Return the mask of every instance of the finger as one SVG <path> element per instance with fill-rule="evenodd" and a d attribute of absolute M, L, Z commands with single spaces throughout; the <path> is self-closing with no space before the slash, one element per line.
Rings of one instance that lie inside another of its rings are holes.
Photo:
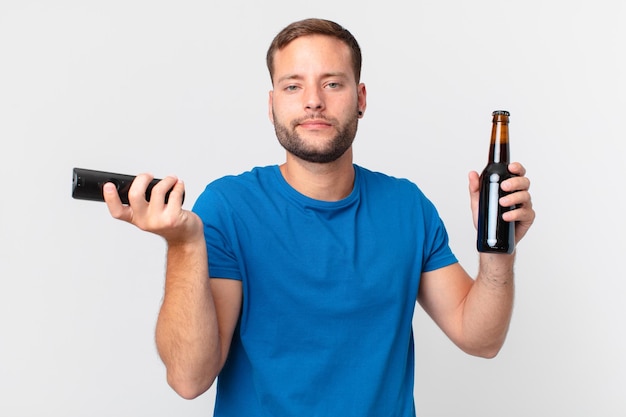
<path fill-rule="evenodd" d="M 474 226 L 477 227 L 478 221 L 479 192 L 480 188 L 480 178 L 479 174 L 475 171 L 471 171 L 468 175 L 469 184 L 468 186 L 470 197 L 470 205 Z"/>
<path fill-rule="evenodd" d="M 515 206 L 517 207 L 528 206 L 532 206 L 531 197 L 528 191 L 523 190 L 521 191 L 517 191 L 502 197 L 499 200 L 499 204 L 504 207 L 511 207 Z"/>
<path fill-rule="evenodd" d="M 108 209 L 112 217 L 118 219 L 130 222 L 132 218 L 132 213 L 131 208 L 122 204 L 121 200 L 116 187 L 114 183 L 108 182 L 103 185 L 103 196 Z"/>
<path fill-rule="evenodd" d="M 520 208 L 516 208 L 512 210 L 502 213 L 502 219 L 508 222 L 525 223 L 531 223 L 534 218 L 534 211 L 529 207 L 523 206 Z"/>
<path fill-rule="evenodd" d="M 168 198 L 168 203 L 174 204 L 176 200 L 176 194 L 181 191 L 176 192 L 174 196 L 172 196 L 172 193 L 179 180 L 174 176 L 167 176 L 157 183 L 152 189 L 151 194 L 150 201 L 153 207 L 158 207 L 161 209 L 166 205 L 165 201 L 167 193 L 171 193 Z M 182 195 L 181 198 L 181 203 L 178 205 L 182 205 Z"/>
<path fill-rule="evenodd" d="M 520 163 L 518 162 L 514 162 L 509 164 L 507 168 L 511 173 L 519 176 L 523 176 L 526 174 L 526 170 L 524 166 Z"/>
<path fill-rule="evenodd" d="M 470 193 L 478 192 L 480 187 L 480 177 L 477 171 L 472 171 L 468 173 L 469 185 L 469 189 Z"/>
<path fill-rule="evenodd" d="M 520 241 L 529 229 L 533 223 L 535 219 L 536 214 L 532 207 L 530 203 L 529 204 L 513 210 L 503 213 L 503 220 L 510 222 L 515 222 L 515 232 L 516 242 Z"/>
<path fill-rule="evenodd" d="M 530 181 L 527 177 L 521 176 L 516 176 L 508 179 L 502 182 L 501 185 L 502 190 L 508 192 L 527 190 L 530 188 Z"/>
<path fill-rule="evenodd" d="M 148 204 L 146 200 L 146 191 L 150 182 L 151 182 L 154 177 L 152 174 L 147 173 L 143 173 L 136 176 L 131 185 L 128 194 L 128 199 L 131 206 L 137 211 L 142 211 L 146 209 Z"/>
<path fill-rule="evenodd" d="M 185 187 L 183 180 L 178 180 L 174 186 L 171 190 L 169 197 L 168 205 L 173 206 L 182 207 L 183 201 L 184 201 Z"/>

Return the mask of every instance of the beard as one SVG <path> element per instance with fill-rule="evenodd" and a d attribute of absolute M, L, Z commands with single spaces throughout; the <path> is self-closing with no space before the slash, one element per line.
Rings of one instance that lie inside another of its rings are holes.
<path fill-rule="evenodd" d="M 340 158 L 351 146 L 356 135 L 358 123 L 357 111 L 355 110 L 354 117 L 350 119 L 343 125 L 339 125 L 336 119 L 330 119 L 320 114 L 316 114 L 292 121 L 289 126 L 280 122 L 277 118 L 274 111 L 274 125 L 277 138 L 282 147 L 288 152 L 305 161 L 313 163 L 328 163 L 333 162 Z M 333 125 L 337 127 L 337 133 L 323 148 L 315 147 L 308 144 L 296 131 L 296 126 L 305 121 L 313 118 L 328 121 Z"/>

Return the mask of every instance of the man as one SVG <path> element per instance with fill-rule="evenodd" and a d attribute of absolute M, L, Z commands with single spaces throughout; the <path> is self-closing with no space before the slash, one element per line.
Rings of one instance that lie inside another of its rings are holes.
<path fill-rule="evenodd" d="M 150 204 L 143 197 L 151 176 L 145 173 L 136 178 L 129 193 L 130 206 L 122 205 L 113 185 L 104 186 L 105 199 L 112 216 L 164 237 L 168 245 L 165 293 L 157 324 L 156 341 L 171 386 L 184 398 L 194 398 L 207 390 L 218 379 L 215 416 L 414 416 L 412 318 L 416 299 L 453 342 L 471 355 L 495 357 L 505 339 L 512 311 L 514 255 L 480 254 L 479 273 L 474 280 L 463 270 L 449 248 L 446 230 L 433 205 L 413 183 L 369 171 L 353 163 L 352 143 L 366 108 L 366 88 L 360 81 L 361 54 L 357 42 L 348 31 L 331 21 L 309 19 L 291 24 L 276 36 L 266 56 L 273 87 L 269 95 L 269 115 L 280 143 L 287 151 L 283 165 L 258 168 L 237 176 L 224 177 L 208 185 L 191 212 L 182 209 L 183 182 L 173 177 L 164 178 L 153 190 Z M 500 204 L 517 208 L 504 214 L 505 220 L 516 222 L 516 240 L 522 239 L 535 218 L 524 168 L 515 162 L 509 168 L 516 176 L 501 184 L 510 193 Z M 472 210 L 476 224 L 479 181 L 476 171 L 468 177 Z M 162 202 L 165 193 L 174 186 L 167 205 Z"/>

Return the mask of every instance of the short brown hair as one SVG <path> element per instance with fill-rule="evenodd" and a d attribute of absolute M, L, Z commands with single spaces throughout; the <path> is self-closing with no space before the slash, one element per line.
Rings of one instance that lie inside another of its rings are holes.
<path fill-rule="evenodd" d="M 274 62 L 274 56 L 277 50 L 284 48 L 291 42 L 299 37 L 311 35 L 323 35 L 333 37 L 345 43 L 350 48 L 352 59 L 352 64 L 356 82 L 360 81 L 362 59 L 361 50 L 355 38 L 347 29 L 336 23 L 328 20 L 311 18 L 292 23 L 279 32 L 273 40 L 267 52 L 266 61 L 270 76 L 273 82 Z"/>

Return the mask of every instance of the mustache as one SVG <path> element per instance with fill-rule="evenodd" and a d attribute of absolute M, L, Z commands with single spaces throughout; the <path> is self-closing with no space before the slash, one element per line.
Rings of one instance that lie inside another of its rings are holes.
<path fill-rule="evenodd" d="M 332 118 L 330 118 L 321 113 L 312 113 L 314 114 L 309 114 L 300 118 L 293 120 L 292 125 L 295 126 L 311 120 L 320 120 L 325 121 L 331 124 L 336 124 L 336 120 Z"/>

